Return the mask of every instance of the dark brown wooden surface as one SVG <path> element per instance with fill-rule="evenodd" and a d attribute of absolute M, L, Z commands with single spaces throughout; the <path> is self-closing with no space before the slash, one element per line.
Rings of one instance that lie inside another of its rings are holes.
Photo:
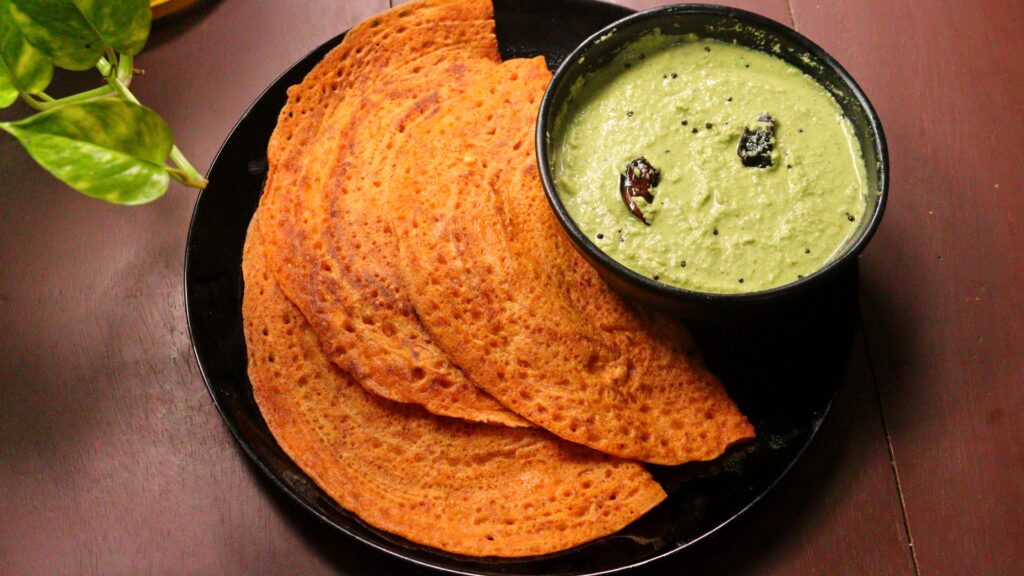
<path fill-rule="evenodd" d="M 892 200 L 882 229 L 861 260 L 864 333 L 858 336 L 848 376 L 819 438 L 773 494 L 711 540 L 651 570 L 650 574 L 1023 574 L 1024 546 L 1024 278 L 1023 122 L 1024 4 L 994 0 L 982 3 L 794 0 L 732 2 L 794 26 L 833 53 L 858 79 L 880 111 L 889 139 L 893 164 Z M 194 192 L 177 187 L 156 204 L 130 209 L 109 206 L 72 193 L 35 166 L 10 138 L 0 136 L 0 574 L 420 574 L 323 528 L 263 479 L 230 438 L 204 388 L 190 350 L 182 299 L 182 261 Z M 387 5 L 386 1 L 223 0 L 187 18 L 159 26 L 139 65 L 148 71 L 132 88 L 168 120 L 187 155 L 204 171 L 237 117 L 279 72 L 321 42 Z M 57 86 L 70 92 L 82 85 L 62 77 Z"/>
<path fill-rule="evenodd" d="M 1024 124 L 1013 120 L 1024 113 L 1024 38 L 1024 2 L 884 2 L 792 0 L 797 25 L 842 61 L 872 97 L 888 133 L 893 171 L 892 194 L 885 223 L 862 259 L 863 310 L 871 353 L 920 571 L 925 574 L 1024 574 L 1024 248 L 1024 147 Z"/>

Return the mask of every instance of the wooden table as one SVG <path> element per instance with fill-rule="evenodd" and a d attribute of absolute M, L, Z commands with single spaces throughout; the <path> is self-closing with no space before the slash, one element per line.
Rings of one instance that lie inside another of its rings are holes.
<path fill-rule="evenodd" d="M 1024 219 L 1024 4 L 999 0 L 973 3 L 866 0 L 727 1 L 792 25 L 835 55 L 861 83 L 882 116 L 891 147 L 892 196 L 883 226 L 861 260 L 862 325 L 849 374 L 818 440 L 777 490 L 753 510 L 709 541 L 656 567 L 651 574 L 1024 574 Z M 175 186 L 160 202 L 132 209 L 111 206 L 73 193 L 35 166 L 11 138 L 1 137 L 0 153 L 0 574 L 404 574 L 417 572 L 319 525 L 260 476 L 231 439 L 205 390 L 189 346 L 182 293 L 182 261 L 195 192 Z M 190 16 L 156 26 L 149 48 L 136 62 L 148 72 L 134 86 L 139 97 L 166 117 L 182 147 L 203 171 L 243 110 L 278 73 L 320 43 L 388 5 L 387 0 L 222 0 Z M 58 80 L 58 90 L 82 89 L 84 76 Z"/>

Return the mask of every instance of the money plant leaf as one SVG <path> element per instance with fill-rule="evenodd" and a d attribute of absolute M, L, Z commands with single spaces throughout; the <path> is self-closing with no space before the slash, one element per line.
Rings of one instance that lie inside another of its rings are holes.
<path fill-rule="evenodd" d="M 16 122 L 0 123 L 0 128 L 12 134 L 38 163 L 63 182 L 87 195 L 117 204 L 141 204 L 159 197 L 167 190 L 170 176 L 165 161 L 173 145 L 172 133 L 166 123 L 151 109 L 116 98 L 108 97 L 57 107 Z"/>

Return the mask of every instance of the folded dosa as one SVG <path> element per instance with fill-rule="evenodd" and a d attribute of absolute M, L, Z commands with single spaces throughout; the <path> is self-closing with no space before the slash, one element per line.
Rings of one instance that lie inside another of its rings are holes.
<path fill-rule="evenodd" d="M 661 501 L 666 494 L 641 465 L 621 460 L 561 440 L 540 429 L 484 425 L 435 416 L 417 406 L 395 403 L 367 392 L 324 356 L 316 335 L 297 308 L 283 295 L 267 265 L 257 220 L 253 220 L 242 260 L 245 285 L 243 310 L 250 376 L 255 398 L 273 435 L 288 455 L 337 502 L 373 526 L 416 542 L 451 552 L 477 556 L 526 556 L 559 551 L 617 531 Z"/>
<path fill-rule="evenodd" d="M 440 103 L 461 91 L 471 78 L 499 64 L 491 4 L 485 0 L 430 0 L 396 8 L 353 28 L 342 42 L 297 86 L 292 88 L 269 147 L 270 170 L 259 213 L 271 268 L 285 294 L 299 308 L 317 334 L 328 357 L 368 390 L 392 400 L 420 404 L 433 413 L 510 426 L 530 425 L 473 384 L 433 343 L 417 318 L 398 276 L 398 249 L 383 215 L 378 188 L 394 167 L 393 142 L 421 118 L 435 113 Z"/>

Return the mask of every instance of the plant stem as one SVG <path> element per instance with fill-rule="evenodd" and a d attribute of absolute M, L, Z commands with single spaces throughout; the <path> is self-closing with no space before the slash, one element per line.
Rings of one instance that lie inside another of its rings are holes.
<path fill-rule="evenodd" d="M 108 86 L 102 86 L 91 90 L 51 101 L 46 103 L 46 108 L 62 105 L 75 103 L 109 95 L 114 93 L 114 90 Z"/>
<path fill-rule="evenodd" d="M 46 106 L 46 102 L 42 102 L 31 95 L 25 92 L 20 92 L 20 96 L 24 102 L 33 108 L 40 111 L 45 110 Z"/>
<path fill-rule="evenodd" d="M 208 182 L 204 177 L 195 170 L 177 147 L 173 146 L 170 155 L 172 162 L 179 168 L 168 168 L 170 175 L 183 184 L 190 187 L 200 189 L 205 188 Z"/>
<path fill-rule="evenodd" d="M 185 179 L 180 181 L 187 186 L 199 189 L 203 189 L 208 185 L 208 180 L 194 168 L 177 146 L 173 145 L 170 154 L 171 160 L 174 164 L 184 175 Z"/>
<path fill-rule="evenodd" d="M 117 69 L 117 73 L 116 73 L 118 81 L 124 84 L 126 88 L 130 85 L 133 73 L 133 56 L 124 55 L 119 58 Z"/>
<path fill-rule="evenodd" d="M 102 58 L 96 63 L 96 68 L 105 78 L 110 87 L 128 101 L 137 104 L 141 104 L 120 78 L 122 70 L 127 70 L 129 78 L 132 70 L 132 56 L 121 55 L 116 71 L 110 61 Z M 171 148 L 170 159 L 177 169 L 169 169 L 170 174 L 177 180 L 188 186 L 200 189 L 205 188 L 208 182 L 192 165 L 176 145 Z"/>
<path fill-rule="evenodd" d="M 96 64 L 96 68 L 105 79 L 109 76 L 112 69 L 112 64 L 105 58 L 101 57 Z"/>
<path fill-rule="evenodd" d="M 22 93 L 21 95 L 24 101 L 37 110 L 44 111 L 59 106 L 81 102 L 108 95 L 113 94 L 114 90 L 109 86 L 102 86 L 97 88 L 84 92 L 58 99 L 54 99 L 44 92 L 34 94 Z"/>

